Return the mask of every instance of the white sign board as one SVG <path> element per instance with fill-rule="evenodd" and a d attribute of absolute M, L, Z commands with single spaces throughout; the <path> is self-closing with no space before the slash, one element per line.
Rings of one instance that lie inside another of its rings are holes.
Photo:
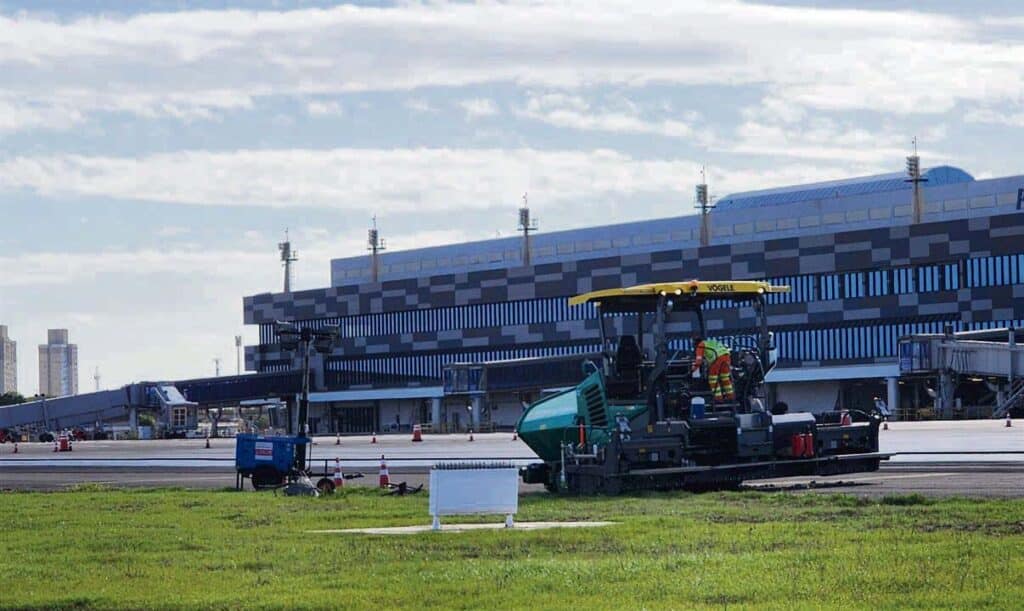
<path fill-rule="evenodd" d="M 518 470 L 510 465 L 492 468 L 452 468 L 436 467 L 431 470 L 429 486 L 430 494 L 429 510 L 433 518 L 434 530 L 440 529 L 440 515 L 489 514 L 504 514 L 506 518 L 506 526 L 513 526 L 512 516 L 518 511 L 518 491 L 519 483 Z"/>
<path fill-rule="evenodd" d="M 258 461 L 273 461 L 273 442 L 262 442 L 258 441 L 255 442 L 254 455 L 254 459 Z"/>

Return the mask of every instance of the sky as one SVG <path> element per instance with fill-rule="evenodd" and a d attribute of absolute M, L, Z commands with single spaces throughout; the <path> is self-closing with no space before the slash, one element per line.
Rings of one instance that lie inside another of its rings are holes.
<path fill-rule="evenodd" d="M 981 178 L 1022 173 L 1019 150 L 1024 137 L 1024 12 L 1017 2 L 783 2 L 566 0 L 562 2 L 249 2 L 0 0 L 0 321 L 18 343 L 20 392 L 37 392 L 37 344 L 45 342 L 46 328 L 66 328 L 79 347 L 80 391 L 92 390 L 97 367 L 102 389 L 137 381 L 210 376 L 219 357 L 223 373 L 235 373 L 234 335 L 256 344 L 256 329 L 242 325 L 242 296 L 281 290 L 277 245 L 287 229 L 298 254 L 293 289 L 327 287 L 330 258 L 364 255 L 366 231 L 374 215 L 391 251 L 512 234 L 524 192 L 543 231 L 693 213 L 693 189 L 704 167 L 712 195 L 899 170 L 916 136 L 923 165 L 953 164 Z"/>

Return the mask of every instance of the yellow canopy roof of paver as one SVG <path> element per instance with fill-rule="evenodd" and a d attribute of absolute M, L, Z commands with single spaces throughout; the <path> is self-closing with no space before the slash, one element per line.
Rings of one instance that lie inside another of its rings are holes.
<path fill-rule="evenodd" d="M 591 302 L 613 301 L 619 299 L 632 299 L 648 297 L 655 298 L 661 295 L 696 296 L 707 298 L 739 298 L 768 293 L 788 293 L 791 287 L 784 285 L 772 285 L 767 282 L 746 280 L 740 281 L 727 280 L 709 281 L 693 280 L 689 281 L 646 284 L 623 288 L 617 288 L 594 291 L 573 297 L 569 300 L 570 306 Z"/>

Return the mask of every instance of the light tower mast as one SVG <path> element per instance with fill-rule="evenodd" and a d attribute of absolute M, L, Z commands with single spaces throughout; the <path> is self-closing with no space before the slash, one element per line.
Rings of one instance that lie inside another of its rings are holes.
<path fill-rule="evenodd" d="M 528 205 L 528 198 L 526 193 L 523 194 L 523 205 L 519 210 L 519 220 L 518 229 L 523 235 L 523 245 L 522 260 L 524 266 L 530 266 L 530 253 L 531 249 L 530 242 L 530 231 L 538 231 L 538 224 L 536 219 L 531 219 L 530 212 Z"/>
<path fill-rule="evenodd" d="M 213 361 L 215 365 L 215 376 L 218 377 L 220 376 L 220 370 L 221 358 L 216 356 L 213 360 Z"/>
<path fill-rule="evenodd" d="M 242 350 L 242 335 L 236 335 L 234 339 L 235 340 L 236 354 L 236 375 L 241 375 Z"/>
<path fill-rule="evenodd" d="M 386 250 L 386 246 L 385 241 L 381 238 L 377 227 L 376 216 L 373 216 L 373 226 L 368 230 L 368 250 L 371 254 L 371 280 L 375 283 L 379 281 L 379 253 Z"/>
<path fill-rule="evenodd" d="M 915 136 L 912 141 L 914 150 L 914 154 L 906 158 L 906 165 L 908 178 L 904 181 L 912 183 L 913 190 L 912 199 L 912 216 L 914 225 L 922 222 L 924 211 L 924 207 L 923 194 L 921 188 L 920 183 L 929 181 L 921 176 L 920 159 L 917 153 L 917 142 Z"/>
<path fill-rule="evenodd" d="M 701 170 L 701 181 L 696 187 L 696 203 L 695 208 L 699 210 L 701 215 L 700 236 L 700 246 L 709 246 L 711 237 L 710 212 L 715 208 L 710 202 L 708 191 L 708 185 L 706 184 L 705 171 L 703 167 Z"/>
<path fill-rule="evenodd" d="M 100 382 L 101 378 L 98 366 L 95 369 L 93 378 L 95 383 L 95 388 L 96 392 L 100 392 Z"/>
<path fill-rule="evenodd" d="M 298 260 L 297 251 L 293 251 L 291 246 L 287 228 L 286 230 L 286 238 L 284 242 L 278 244 L 280 255 L 280 259 L 284 268 L 284 293 L 291 293 L 291 264 Z"/>

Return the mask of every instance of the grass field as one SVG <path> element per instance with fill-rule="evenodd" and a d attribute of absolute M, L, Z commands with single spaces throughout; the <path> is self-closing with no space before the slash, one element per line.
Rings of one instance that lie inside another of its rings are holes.
<path fill-rule="evenodd" d="M 1024 605 L 1024 502 L 989 500 L 930 500 L 920 497 L 895 497 L 875 501 L 843 496 L 748 493 L 658 494 L 613 498 L 557 498 L 544 494 L 523 496 L 518 520 L 613 520 L 617 525 L 602 528 L 535 531 L 487 531 L 396 536 L 303 534 L 305 530 L 427 523 L 427 496 L 383 497 L 368 488 L 321 499 L 287 498 L 270 494 L 168 490 L 134 491 L 83 489 L 64 493 L 0 493 L 0 514 L 5 550 L 0 557 L 0 606 L 23 608 L 393 608 L 397 607 L 590 609 L 770 607 L 781 608 L 975 607 L 1018 608 Z"/>

